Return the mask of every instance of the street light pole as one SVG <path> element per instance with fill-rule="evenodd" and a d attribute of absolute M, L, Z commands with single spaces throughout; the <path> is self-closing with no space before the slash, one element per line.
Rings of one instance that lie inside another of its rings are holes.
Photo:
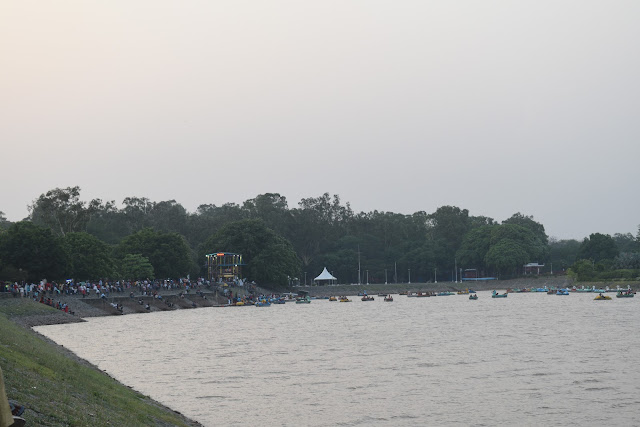
<path fill-rule="evenodd" d="M 385 284 L 388 284 L 387 277 L 387 270 L 385 267 Z"/>
<path fill-rule="evenodd" d="M 434 283 L 437 283 L 437 268 L 434 268 Z"/>
<path fill-rule="evenodd" d="M 408 270 L 408 281 L 409 285 L 411 283 L 410 268 Z"/>
<path fill-rule="evenodd" d="M 368 273 L 368 268 L 366 271 L 366 282 L 367 286 L 369 284 Z"/>
<path fill-rule="evenodd" d="M 307 273 L 306 271 L 304 272 L 305 278 L 305 288 L 307 285 Z"/>

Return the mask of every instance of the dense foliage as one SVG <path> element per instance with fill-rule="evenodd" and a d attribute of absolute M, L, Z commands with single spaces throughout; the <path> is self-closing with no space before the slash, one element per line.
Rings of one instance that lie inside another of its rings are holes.
<path fill-rule="evenodd" d="M 310 281 L 326 266 L 341 283 L 372 282 L 419 282 L 452 280 L 465 269 L 474 269 L 479 276 L 514 277 L 523 274 L 523 265 L 529 263 L 545 264 L 544 273 L 569 273 L 580 280 L 637 278 L 640 270 L 640 235 L 618 234 L 611 236 L 595 233 L 582 241 L 549 239 L 543 225 L 519 212 L 501 222 L 482 216 L 472 216 L 468 210 L 453 206 L 442 206 L 432 213 L 419 212 L 409 215 L 377 211 L 356 213 L 336 195 L 303 198 L 296 207 L 290 208 L 285 197 L 275 193 L 262 194 L 241 204 L 201 205 L 192 214 L 174 200 L 155 202 L 143 197 L 126 197 L 119 209 L 114 201 L 81 201 L 79 187 L 50 190 L 31 203 L 29 219 L 11 225 L 0 211 L 0 279 L 77 278 L 172 278 L 206 274 L 204 253 L 224 251 L 243 253 L 245 264 L 244 277 L 267 286 Z"/>

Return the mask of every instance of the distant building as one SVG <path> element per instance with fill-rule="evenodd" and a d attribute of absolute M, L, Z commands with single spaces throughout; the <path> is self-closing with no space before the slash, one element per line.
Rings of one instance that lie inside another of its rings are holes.
<path fill-rule="evenodd" d="M 545 265 L 543 264 L 533 263 L 529 263 L 524 265 L 524 274 L 535 274 L 539 275 L 540 273 L 540 269 L 544 267 Z"/>

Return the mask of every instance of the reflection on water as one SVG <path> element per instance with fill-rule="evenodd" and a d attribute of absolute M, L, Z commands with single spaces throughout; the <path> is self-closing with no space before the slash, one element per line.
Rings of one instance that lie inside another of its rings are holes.
<path fill-rule="evenodd" d="M 241 307 L 213 308 L 90 319 L 88 323 L 39 327 L 35 329 L 100 367 L 122 382 L 208 426 L 221 425 L 343 426 L 482 425 L 594 425 L 633 425 L 639 422 L 640 378 L 634 362 L 640 354 L 640 340 L 634 330 L 640 319 L 636 298 L 593 302 L 593 295 L 512 294 L 506 299 L 491 299 L 488 292 L 481 292 L 479 301 L 469 301 L 466 296 L 419 298 L 396 297 L 393 303 L 384 303 L 381 298 L 365 303 L 356 298 L 350 304 L 317 300 L 308 305 L 285 304 L 268 307 Z"/>

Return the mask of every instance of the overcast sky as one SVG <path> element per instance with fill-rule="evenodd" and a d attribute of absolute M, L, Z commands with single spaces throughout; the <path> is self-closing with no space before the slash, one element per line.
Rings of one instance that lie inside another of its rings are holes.
<path fill-rule="evenodd" d="M 0 131 L 1 151 L 0 208 L 12 222 L 26 217 L 28 204 L 44 192 L 57 187 L 81 186 L 83 198 L 121 201 L 128 196 L 147 197 L 155 201 L 175 199 L 191 212 L 203 203 L 237 203 L 267 192 L 279 192 L 295 207 L 301 198 L 336 193 L 356 211 L 431 212 L 444 205 L 453 205 L 501 221 L 520 211 L 542 223 L 551 237 L 581 239 L 591 233 L 637 233 L 640 222 L 640 51 L 640 1 L 449 1 L 331 0 L 313 1 L 109 0 L 7 0 L 0 2 Z"/>

